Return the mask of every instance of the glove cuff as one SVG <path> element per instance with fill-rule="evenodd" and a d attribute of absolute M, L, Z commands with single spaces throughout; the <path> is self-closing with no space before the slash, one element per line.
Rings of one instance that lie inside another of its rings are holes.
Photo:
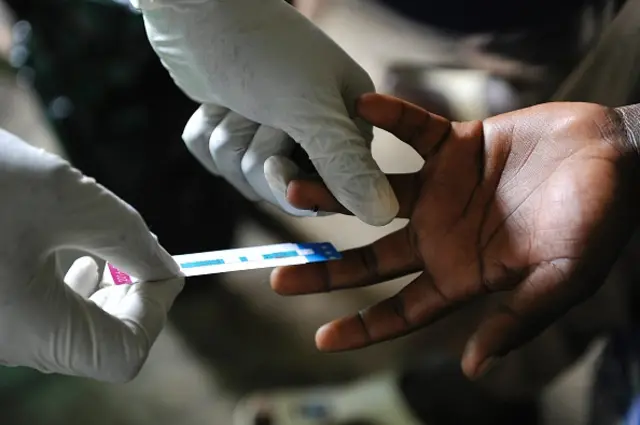
<path fill-rule="evenodd" d="M 191 4 L 200 4 L 209 1 L 216 1 L 214 0 L 129 0 L 132 6 L 136 9 L 142 11 L 146 11 L 160 8 L 174 5 Z"/>

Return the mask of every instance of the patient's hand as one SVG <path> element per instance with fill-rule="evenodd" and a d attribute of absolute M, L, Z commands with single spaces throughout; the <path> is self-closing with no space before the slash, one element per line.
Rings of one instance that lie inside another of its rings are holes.
<path fill-rule="evenodd" d="M 589 103 L 549 103 L 475 122 L 452 122 L 397 99 L 371 93 L 359 99 L 359 114 L 370 123 L 391 132 L 414 148 L 426 161 L 418 173 L 388 176 L 402 207 L 399 216 L 410 220 L 406 227 L 367 246 L 346 251 L 341 261 L 280 268 L 272 276 L 272 287 L 282 295 L 316 293 L 371 285 L 416 272 L 423 272 L 395 296 L 351 316 L 331 322 L 319 330 L 316 339 L 319 349 L 329 351 L 354 349 L 401 336 L 428 325 L 475 298 L 499 291 L 510 291 L 498 309 L 483 320 L 468 343 L 462 364 L 466 374 L 472 378 L 484 372 L 492 362 L 529 340 L 599 288 L 638 222 L 639 156 L 626 134 L 622 117 L 617 111 Z M 296 207 L 348 213 L 320 183 L 296 181 L 289 185 L 287 197 Z"/>

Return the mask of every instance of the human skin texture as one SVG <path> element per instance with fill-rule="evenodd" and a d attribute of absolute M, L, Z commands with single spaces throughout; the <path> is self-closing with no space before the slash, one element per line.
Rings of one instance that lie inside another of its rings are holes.
<path fill-rule="evenodd" d="M 639 217 L 640 164 L 638 157 L 638 105 L 615 109 L 587 103 L 548 103 L 474 122 L 452 122 L 395 98 L 369 93 L 359 99 L 358 114 L 373 125 L 391 132 L 414 148 L 426 161 L 418 173 L 388 176 L 401 206 L 398 217 L 410 219 L 406 227 L 364 247 L 348 250 L 341 261 L 276 269 L 272 276 L 271 285 L 279 294 L 290 295 L 316 293 L 371 285 L 416 272 L 422 273 L 394 296 L 378 304 L 323 326 L 316 335 L 317 346 L 324 351 L 352 350 L 401 336 L 429 325 L 471 301 L 500 291 L 504 296 L 498 307 L 483 319 L 468 342 L 462 360 L 463 371 L 472 379 L 482 375 L 499 359 L 526 343 L 598 290 L 633 233 Z M 329 211 L 348 213 L 319 182 L 292 181 L 286 193 L 291 204 L 301 208 L 317 207 Z"/>

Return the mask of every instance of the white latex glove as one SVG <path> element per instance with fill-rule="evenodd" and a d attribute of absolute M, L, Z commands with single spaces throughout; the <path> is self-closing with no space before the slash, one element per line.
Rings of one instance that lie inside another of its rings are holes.
<path fill-rule="evenodd" d="M 286 188 L 289 181 L 299 175 L 297 167 L 289 158 L 294 144 L 286 138 L 285 133 L 302 146 L 329 189 L 344 206 L 365 222 L 374 225 L 385 225 L 394 218 L 398 210 L 397 200 L 386 178 L 375 162 L 370 152 L 371 128 L 352 119 L 359 95 L 375 90 L 369 76 L 339 46 L 283 0 L 132 0 L 133 6 L 141 9 L 151 44 L 179 87 L 190 97 L 203 105 L 190 120 L 185 130 L 184 139 L 188 147 L 208 170 L 225 178 L 251 200 L 267 200 L 294 214 L 304 214 L 286 204 Z"/>
<path fill-rule="evenodd" d="M 91 179 L 83 175 L 60 158 L 28 145 L 9 133 L 0 130 L 0 275 L 0 364 L 12 366 L 25 366 L 45 372 L 82 376 L 110 382 L 125 382 L 136 376 L 166 320 L 167 312 L 184 283 L 177 265 L 151 234 L 140 215 L 131 207 Z M 113 286 L 97 291 L 98 269 L 94 261 L 85 258 L 71 266 L 67 281 L 72 287 L 65 285 L 57 271 L 55 253 L 61 248 L 80 249 L 109 261 L 117 267 L 151 282 L 129 286 Z"/>

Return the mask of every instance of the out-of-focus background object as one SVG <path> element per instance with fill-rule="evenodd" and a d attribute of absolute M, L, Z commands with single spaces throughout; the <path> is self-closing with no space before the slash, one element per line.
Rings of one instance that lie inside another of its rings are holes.
<path fill-rule="evenodd" d="M 315 351 L 312 332 L 325 321 L 364 306 L 397 290 L 406 279 L 363 290 L 292 299 L 278 298 L 268 287 L 268 272 L 258 271 L 190 280 L 173 308 L 170 325 L 160 338 L 139 378 L 124 386 L 108 386 L 77 379 L 47 376 L 20 369 L 0 369 L 0 405 L 5 406 L 4 424 L 170 424 L 229 424 L 236 399 L 257 391 L 348 383 L 381 370 L 396 369 L 407 399 L 433 425 L 454 422 L 462 410 L 482 423 L 535 423 L 539 403 L 544 424 L 584 424 L 596 347 L 581 362 L 575 363 L 599 335 L 628 324 L 627 283 L 633 273 L 623 270 L 592 300 L 515 355 L 485 381 L 474 385 L 458 378 L 457 357 L 476 320 L 492 303 L 476 306 L 412 337 L 353 353 L 326 356 Z M 67 156 L 79 169 L 97 179 L 140 210 L 164 246 L 173 254 L 283 241 L 330 240 L 342 249 L 366 243 L 404 225 L 400 222 L 374 229 L 346 216 L 297 220 L 245 201 L 224 182 L 206 173 L 179 142 L 182 129 L 196 106 L 175 87 L 148 44 L 139 15 L 120 0 L 8 0 L 0 40 L 7 61 L 2 65 L 0 124 L 29 141 Z M 623 1 L 468 2 L 309 0 L 296 5 L 368 70 L 380 90 L 395 94 L 454 119 L 480 119 L 496 113 L 547 100 L 596 41 Z M 386 172 L 408 172 L 420 167 L 419 157 L 387 134 L 377 130 L 374 154 Z M 490 413 L 509 404 L 515 411 L 494 422 Z M 460 409 L 459 395 L 465 394 L 465 409 Z M 254 423 L 270 423 L 259 417 Z"/>

